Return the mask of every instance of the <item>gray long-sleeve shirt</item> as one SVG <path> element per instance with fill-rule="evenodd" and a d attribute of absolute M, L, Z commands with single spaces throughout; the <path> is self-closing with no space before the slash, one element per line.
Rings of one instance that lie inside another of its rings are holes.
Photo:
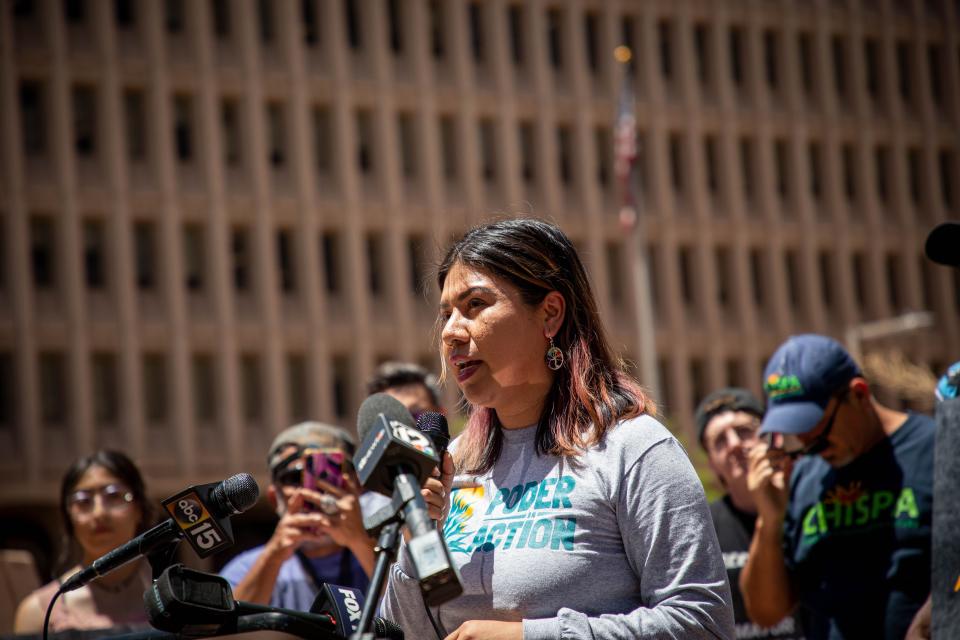
<path fill-rule="evenodd" d="M 524 640 L 643 638 L 733 638 L 734 630 L 730 593 L 721 554 L 701 484 L 680 444 L 653 418 L 645 416 L 623 422 L 609 432 L 604 442 L 572 460 L 535 454 L 535 427 L 504 431 L 504 450 L 494 469 L 477 479 L 479 487 L 454 490 L 450 514 L 444 525 L 444 537 L 463 579 L 464 595 L 433 610 L 445 634 L 469 620 L 523 621 Z M 427 618 L 412 564 L 404 549 L 392 569 L 382 613 L 402 626 L 410 637 L 427 638 L 436 636 Z"/>

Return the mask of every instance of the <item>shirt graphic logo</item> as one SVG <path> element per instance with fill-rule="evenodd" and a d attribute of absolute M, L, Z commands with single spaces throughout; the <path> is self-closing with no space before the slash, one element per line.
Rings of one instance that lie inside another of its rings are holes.
<path fill-rule="evenodd" d="M 572 476 L 560 476 L 498 489 L 492 494 L 487 505 L 483 487 L 455 489 L 452 493 L 450 513 L 444 525 L 444 535 L 450 552 L 469 554 L 478 551 L 487 553 L 497 549 L 548 548 L 555 550 L 572 551 L 576 527 L 576 518 L 560 514 L 572 507 L 571 496 L 577 484 Z"/>
<path fill-rule="evenodd" d="M 903 487 L 899 492 L 888 490 L 869 491 L 863 488 L 861 482 L 852 482 L 846 486 L 837 486 L 827 492 L 822 499 L 807 510 L 803 518 L 803 543 L 814 543 L 829 533 L 844 530 L 869 529 L 891 525 L 897 528 L 917 528 L 919 524 L 919 511 L 913 489 L 909 487 Z"/>

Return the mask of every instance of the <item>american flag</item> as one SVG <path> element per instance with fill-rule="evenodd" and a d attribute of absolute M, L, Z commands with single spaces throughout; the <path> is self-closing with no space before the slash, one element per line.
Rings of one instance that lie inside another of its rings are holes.
<path fill-rule="evenodd" d="M 622 206 L 619 214 L 621 225 L 628 230 L 636 224 L 634 167 L 638 154 L 636 119 L 634 113 L 634 99 L 630 82 L 629 69 L 624 75 L 622 89 L 613 134 L 614 171 L 620 186 L 622 197 Z"/>
<path fill-rule="evenodd" d="M 614 130 L 614 167 L 616 176 L 624 185 L 628 186 L 634 163 L 637 157 L 637 142 L 636 121 L 634 113 L 634 102 L 628 79 L 625 79 Z M 630 197 L 625 193 L 625 197 Z"/>

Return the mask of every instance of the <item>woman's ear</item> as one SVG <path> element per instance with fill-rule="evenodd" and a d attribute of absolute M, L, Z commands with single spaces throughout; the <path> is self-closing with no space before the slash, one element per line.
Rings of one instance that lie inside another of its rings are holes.
<path fill-rule="evenodd" d="M 565 309 L 566 305 L 563 295 L 556 291 L 551 291 L 545 297 L 541 304 L 541 308 L 543 315 L 545 337 L 553 337 L 558 333 L 565 317 Z"/>

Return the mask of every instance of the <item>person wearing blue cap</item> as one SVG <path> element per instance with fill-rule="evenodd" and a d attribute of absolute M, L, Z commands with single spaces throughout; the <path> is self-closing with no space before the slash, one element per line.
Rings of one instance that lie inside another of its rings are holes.
<path fill-rule="evenodd" d="M 760 625 L 771 625 L 799 607 L 807 638 L 903 638 L 913 617 L 929 594 L 930 582 L 934 423 L 929 417 L 892 410 L 876 401 L 858 365 L 835 339 L 817 335 L 793 336 L 777 349 L 764 371 L 764 388 L 769 406 L 759 429 L 764 441 L 749 452 L 748 485 L 757 505 L 758 518 L 747 561 L 739 580 L 749 615 Z"/>

